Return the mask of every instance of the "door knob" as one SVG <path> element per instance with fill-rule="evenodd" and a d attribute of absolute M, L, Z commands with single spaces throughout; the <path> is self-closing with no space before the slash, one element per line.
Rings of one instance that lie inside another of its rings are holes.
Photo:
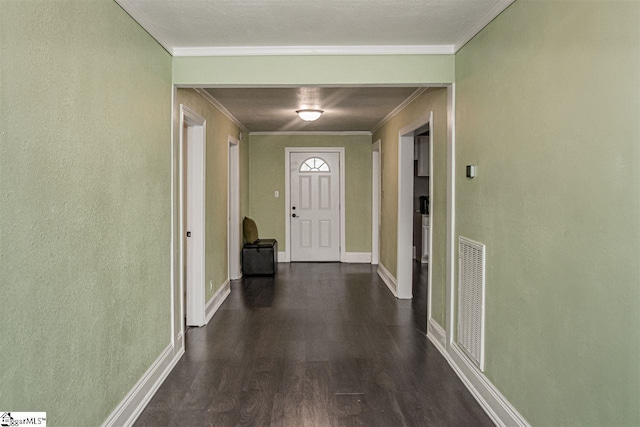
<path fill-rule="evenodd" d="M 292 213 L 292 217 L 294 217 L 294 218 L 298 216 L 294 213 L 293 215 Z"/>
<path fill-rule="evenodd" d="M 191 232 L 189 231 L 187 231 L 186 235 L 188 236 L 186 237 L 191 237 Z"/>

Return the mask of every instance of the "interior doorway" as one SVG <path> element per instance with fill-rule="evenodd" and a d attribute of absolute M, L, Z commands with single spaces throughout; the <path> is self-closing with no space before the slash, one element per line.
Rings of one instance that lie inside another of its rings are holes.
<path fill-rule="evenodd" d="M 377 140 L 372 147 L 372 253 L 371 264 L 378 265 L 380 256 L 380 236 L 381 214 L 381 200 L 382 196 L 381 175 L 381 140 Z"/>
<path fill-rule="evenodd" d="M 180 151 L 181 157 L 180 166 L 181 190 L 182 198 L 181 229 L 182 241 L 181 248 L 182 258 L 183 287 L 181 292 L 183 315 L 187 326 L 201 326 L 205 324 L 205 246 L 206 148 L 206 120 L 182 104 L 180 110 Z"/>
<path fill-rule="evenodd" d="M 426 335 L 428 331 L 429 310 L 431 297 L 430 290 L 430 285 L 432 273 L 431 254 L 432 239 L 431 216 L 432 216 L 431 201 L 433 194 L 433 139 L 431 131 L 433 123 L 431 119 L 428 128 L 414 136 L 413 200 L 413 253 L 414 257 L 413 264 L 413 292 L 412 305 L 414 309 L 414 318 L 416 328 Z"/>
<path fill-rule="evenodd" d="M 229 159 L 228 166 L 228 232 L 228 272 L 230 280 L 236 280 L 241 278 L 241 254 L 240 241 L 241 237 L 240 222 L 240 202 L 239 165 L 239 146 L 240 142 L 236 137 L 228 136 L 228 155 Z"/>
<path fill-rule="evenodd" d="M 433 111 L 426 114 L 414 122 L 406 126 L 399 131 L 398 153 L 398 220 L 397 275 L 397 298 L 402 299 L 411 299 L 413 295 L 413 264 L 414 256 L 413 252 L 414 199 L 415 136 L 428 133 L 431 142 L 428 146 L 433 147 L 432 141 L 433 135 L 432 129 Z M 429 311 L 431 288 L 431 271 L 429 267 L 427 283 L 427 311 Z M 431 232 L 427 244 L 428 255 L 427 262 L 431 266 Z M 432 215 L 429 215 L 429 227 L 432 221 Z M 431 160 L 434 156 L 429 156 Z"/>

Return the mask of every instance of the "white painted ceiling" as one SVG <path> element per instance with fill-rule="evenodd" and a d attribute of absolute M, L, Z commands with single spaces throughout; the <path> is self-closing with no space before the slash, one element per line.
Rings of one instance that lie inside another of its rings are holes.
<path fill-rule="evenodd" d="M 370 54 L 452 54 L 461 47 L 515 0 L 114 0 L 174 56 L 211 55 Z M 316 88 L 208 89 L 208 94 L 250 131 L 370 131 L 393 110 L 411 95 L 417 88 L 389 88 L 343 88 Z M 313 98 L 316 105 L 327 112 L 317 122 L 305 122 L 295 116 L 295 111 L 312 102 L 305 98 Z"/>
<path fill-rule="evenodd" d="M 189 54 L 188 50 L 193 48 L 318 47 L 338 48 L 351 47 L 385 47 L 407 52 L 413 47 L 423 48 L 426 53 L 454 52 L 514 0 L 129 0 L 115 0 L 173 54 Z M 208 54 L 202 51 L 195 54 Z"/>
<path fill-rule="evenodd" d="M 231 88 L 205 89 L 208 94 L 221 104 L 250 132 L 262 132 L 283 131 L 287 132 L 310 131 L 371 131 L 393 110 L 414 93 L 419 88 L 403 87 L 341 87 L 337 88 L 323 87 L 302 87 L 298 88 Z M 305 122 L 297 116 L 295 111 L 303 108 L 319 108 L 325 111 L 317 121 Z"/>

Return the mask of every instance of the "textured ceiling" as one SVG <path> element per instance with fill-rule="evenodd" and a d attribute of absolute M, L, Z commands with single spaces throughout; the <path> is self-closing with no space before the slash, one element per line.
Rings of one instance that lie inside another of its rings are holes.
<path fill-rule="evenodd" d="M 370 131 L 393 110 L 419 88 L 405 87 L 351 87 L 329 88 L 300 87 L 298 88 L 233 88 L 205 89 L 251 132 L 262 131 Z M 315 122 L 305 122 L 296 115 L 295 111 L 304 108 L 320 108 L 326 112 Z"/>
<path fill-rule="evenodd" d="M 383 46 L 406 45 L 455 45 L 480 23 L 486 24 L 487 15 L 493 14 L 492 18 L 510 1 L 498 0 L 183 0 L 116 0 L 127 10 L 150 32 L 171 48 L 199 47 L 282 46 Z"/>

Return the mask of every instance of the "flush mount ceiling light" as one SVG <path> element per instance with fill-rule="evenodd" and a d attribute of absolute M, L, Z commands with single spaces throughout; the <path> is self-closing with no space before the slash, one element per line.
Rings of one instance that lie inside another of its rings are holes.
<path fill-rule="evenodd" d="M 318 119 L 324 111 L 323 110 L 315 109 L 303 109 L 301 110 L 297 110 L 296 112 L 300 118 L 306 121 L 314 121 Z"/>

